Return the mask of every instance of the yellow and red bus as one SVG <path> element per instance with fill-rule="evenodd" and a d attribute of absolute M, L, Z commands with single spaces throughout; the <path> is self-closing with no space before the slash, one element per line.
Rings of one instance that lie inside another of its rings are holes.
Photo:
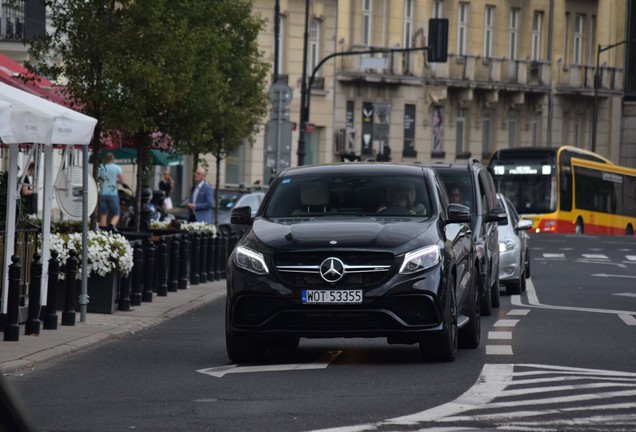
<path fill-rule="evenodd" d="M 633 235 L 636 224 L 636 169 L 619 166 L 598 154 L 571 146 L 562 146 L 555 148 L 522 148 L 504 149 L 494 152 L 489 161 L 489 168 L 498 191 L 511 199 L 521 217 L 532 220 L 535 233 L 577 233 L 615 235 Z"/>

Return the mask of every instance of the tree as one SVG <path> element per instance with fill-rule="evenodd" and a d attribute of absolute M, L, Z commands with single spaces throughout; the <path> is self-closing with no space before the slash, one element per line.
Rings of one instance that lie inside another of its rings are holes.
<path fill-rule="evenodd" d="M 266 80 L 269 67 L 262 59 L 262 54 L 258 49 L 257 38 L 264 24 L 263 20 L 253 14 L 251 0 L 224 0 L 213 2 L 190 1 L 179 4 L 180 11 L 190 16 L 190 37 L 188 41 L 196 59 L 192 65 L 197 80 L 182 88 L 184 97 L 180 100 L 181 104 L 173 110 L 170 120 L 170 134 L 178 137 L 177 146 L 186 154 L 212 154 L 216 160 L 215 199 L 215 221 L 218 220 L 218 193 L 220 181 L 220 162 L 244 143 L 251 143 L 268 108 L 269 102 L 266 92 Z M 211 20 L 213 28 L 221 31 L 210 31 Z"/>
<path fill-rule="evenodd" d="M 53 79 L 64 77 L 68 82 L 66 94 L 77 107 L 99 121 L 92 144 L 94 154 L 98 155 L 102 147 L 101 136 L 105 133 L 115 133 L 134 143 L 138 150 L 139 161 L 137 203 L 139 209 L 146 151 L 152 144 L 151 133 L 158 131 L 169 134 L 185 154 L 211 153 L 220 158 L 252 136 L 266 109 L 264 84 L 267 68 L 260 58 L 256 42 L 263 20 L 253 17 L 250 0 L 225 0 L 209 1 L 185 0 L 42 0 L 49 10 L 54 30 L 49 34 L 30 40 L 29 52 L 35 61 L 26 67 Z M 52 66 L 46 62 L 52 57 L 62 59 Z M 98 164 L 93 165 L 93 176 L 97 178 Z"/>

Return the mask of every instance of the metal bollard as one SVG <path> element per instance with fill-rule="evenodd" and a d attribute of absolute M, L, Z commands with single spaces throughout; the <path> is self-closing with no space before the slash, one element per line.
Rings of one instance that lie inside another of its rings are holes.
<path fill-rule="evenodd" d="M 203 232 L 201 234 L 200 250 L 199 259 L 199 282 L 203 283 L 207 282 L 207 252 L 208 234 Z"/>
<path fill-rule="evenodd" d="M 145 256 L 144 269 L 146 269 L 145 273 L 144 288 L 142 295 L 142 302 L 153 302 L 154 274 L 155 248 L 152 240 L 148 239 L 146 244 L 147 244 Z"/>
<path fill-rule="evenodd" d="M 134 247 L 133 252 L 133 266 L 132 273 L 133 271 L 132 284 L 132 291 L 130 297 L 130 301 L 132 306 L 140 306 L 141 304 L 143 282 L 142 278 L 143 272 L 143 258 L 144 252 L 142 247 L 141 242 L 137 242 Z"/>
<path fill-rule="evenodd" d="M 41 322 L 39 318 L 41 303 L 41 287 L 43 267 L 40 253 L 36 252 L 33 256 L 33 261 L 31 264 L 31 279 L 29 287 L 28 308 L 28 317 L 25 324 L 25 335 L 39 335 L 40 333 Z"/>
<path fill-rule="evenodd" d="M 174 235 L 172 238 L 170 252 L 170 266 L 168 286 L 168 292 L 178 292 L 179 274 L 180 244 L 178 236 Z"/>
<path fill-rule="evenodd" d="M 218 231 L 215 238 L 215 275 L 214 279 L 217 281 L 221 280 L 221 279 L 222 247 L 221 235 Z"/>
<path fill-rule="evenodd" d="M 227 261 L 229 254 L 228 245 L 229 237 L 225 236 L 222 236 L 222 250 L 220 268 L 221 275 L 221 279 L 225 279 L 226 277 Z"/>
<path fill-rule="evenodd" d="M 77 280 L 76 279 L 78 262 L 76 250 L 71 249 L 66 264 L 65 282 L 66 286 L 64 311 L 63 309 L 61 324 L 68 326 L 74 326 L 76 321 L 76 313 L 75 309 Z"/>
<path fill-rule="evenodd" d="M 199 265 L 200 243 L 200 237 L 198 232 L 194 232 L 192 235 L 192 241 L 191 246 L 192 252 L 191 256 L 190 277 L 190 285 L 199 285 Z"/>
<path fill-rule="evenodd" d="M 212 282 L 214 279 L 214 270 L 216 259 L 216 245 L 215 234 L 210 233 L 210 237 L 208 240 L 208 281 Z"/>
<path fill-rule="evenodd" d="M 180 244 L 179 282 L 178 287 L 180 289 L 187 289 L 188 285 L 189 277 L 189 257 L 190 243 L 188 238 L 188 234 L 183 234 Z"/>
<path fill-rule="evenodd" d="M 159 268 L 158 275 L 159 280 L 157 282 L 157 296 L 167 296 L 168 290 L 167 280 L 168 272 L 168 263 L 167 244 L 163 235 L 160 240 L 158 251 L 158 262 L 157 264 Z"/>
<path fill-rule="evenodd" d="M 19 341 L 19 313 L 21 266 L 19 263 L 20 259 L 18 255 L 13 255 L 11 258 L 12 262 L 9 266 L 9 280 L 7 304 L 7 324 L 4 330 L 4 341 Z"/>
<path fill-rule="evenodd" d="M 130 306 L 131 302 L 130 298 L 131 292 L 132 276 L 130 272 L 128 275 L 122 277 L 121 279 L 119 295 L 117 300 L 118 306 L 118 310 L 123 311 L 130 311 Z"/>
<path fill-rule="evenodd" d="M 48 271 L 48 280 L 47 303 L 45 310 L 45 315 L 43 319 L 43 329 L 54 330 L 58 328 L 57 301 L 57 293 L 59 285 L 59 271 L 60 263 L 57 251 L 53 250 L 50 252 L 51 256 L 49 260 Z"/>

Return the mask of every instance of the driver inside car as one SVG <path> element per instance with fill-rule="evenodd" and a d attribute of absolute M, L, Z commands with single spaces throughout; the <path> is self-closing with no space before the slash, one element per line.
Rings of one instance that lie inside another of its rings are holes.
<path fill-rule="evenodd" d="M 425 215 L 426 210 L 423 204 L 419 203 L 415 204 L 416 195 L 414 185 L 399 185 L 391 188 L 388 194 L 388 204 L 383 204 L 378 208 L 377 212 L 390 214 L 394 213 L 399 214 L 405 214 L 405 211 L 412 215 Z"/>

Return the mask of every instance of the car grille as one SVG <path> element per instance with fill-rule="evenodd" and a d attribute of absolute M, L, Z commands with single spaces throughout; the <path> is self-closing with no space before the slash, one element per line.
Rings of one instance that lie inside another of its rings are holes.
<path fill-rule="evenodd" d="M 371 299 L 360 305 L 340 305 L 336 306 L 314 305 L 304 305 L 288 298 L 247 295 L 239 298 L 235 304 L 232 320 L 233 324 L 240 327 L 259 327 L 264 330 L 325 330 L 329 331 L 346 330 L 366 330 L 379 329 L 390 330 L 403 329 L 410 326 L 422 326 L 437 325 L 441 318 L 432 298 L 425 295 L 405 295 L 382 297 Z"/>
<path fill-rule="evenodd" d="M 379 285 L 390 275 L 391 267 L 394 261 L 394 256 L 389 253 L 346 253 L 338 252 L 279 254 L 274 257 L 275 266 L 281 282 L 286 286 L 291 288 L 296 287 L 313 289 L 371 287 Z M 329 258 L 338 258 L 345 266 L 345 275 L 335 283 L 328 282 L 320 276 L 320 263 Z"/>

